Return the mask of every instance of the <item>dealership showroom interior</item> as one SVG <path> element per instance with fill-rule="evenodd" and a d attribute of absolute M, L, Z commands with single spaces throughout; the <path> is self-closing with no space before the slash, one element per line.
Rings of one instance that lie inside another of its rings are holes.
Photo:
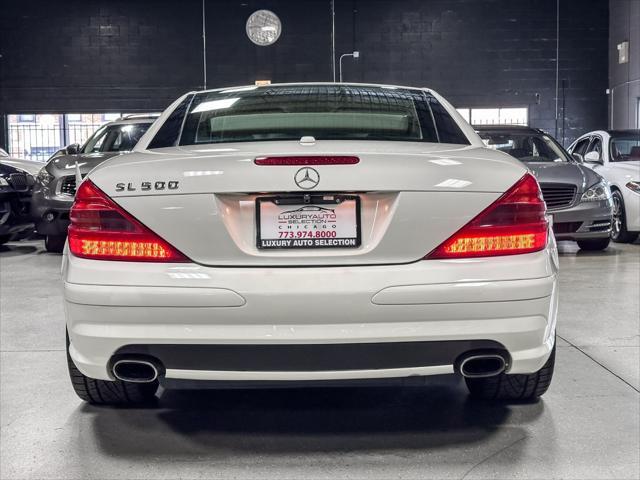
<path fill-rule="evenodd" d="M 389 479 L 640 479 L 640 0 L 0 0 L 0 479 Z"/>

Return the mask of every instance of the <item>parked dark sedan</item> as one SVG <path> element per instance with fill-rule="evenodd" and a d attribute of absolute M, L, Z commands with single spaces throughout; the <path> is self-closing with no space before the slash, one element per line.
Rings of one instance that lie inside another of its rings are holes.
<path fill-rule="evenodd" d="M 603 250 L 609 245 L 612 225 L 613 204 L 610 190 L 605 180 L 601 176 L 577 161 L 550 135 L 539 129 L 520 126 L 499 125 L 495 126 L 475 126 L 476 130 L 487 146 L 508 153 L 525 163 L 537 177 L 549 212 L 554 218 L 554 232 L 557 240 L 575 240 L 583 250 Z"/>
<path fill-rule="evenodd" d="M 0 244 L 3 244 L 21 235 L 33 230 L 33 222 L 29 213 L 29 207 L 33 186 L 35 182 L 33 177 L 25 171 L 0 162 Z"/>
<path fill-rule="evenodd" d="M 114 156 L 130 151 L 158 116 L 133 115 L 106 124 L 96 131 L 82 146 L 72 145 L 55 153 L 38 175 L 33 194 L 31 211 L 38 233 L 45 236 L 45 247 L 50 252 L 62 252 L 65 243 L 69 221 L 69 212 L 75 196 L 76 186 L 76 167 L 83 177 L 96 166 Z"/>

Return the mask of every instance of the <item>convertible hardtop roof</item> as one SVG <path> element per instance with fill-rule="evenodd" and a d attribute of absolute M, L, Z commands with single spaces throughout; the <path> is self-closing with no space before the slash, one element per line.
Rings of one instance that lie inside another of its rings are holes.
<path fill-rule="evenodd" d="M 227 90 L 231 91 L 236 90 L 241 91 L 241 89 L 265 89 L 271 87 L 304 86 L 317 86 L 332 85 L 341 86 L 364 87 L 372 87 L 392 89 L 401 89 L 425 91 L 431 92 L 431 88 L 423 87 L 405 86 L 386 84 L 364 83 L 351 83 L 329 82 L 295 82 L 291 83 L 277 83 L 262 85 L 244 85 L 223 87 L 219 88 L 195 91 L 190 92 L 188 93 L 201 94 L 212 92 L 219 92 Z"/>

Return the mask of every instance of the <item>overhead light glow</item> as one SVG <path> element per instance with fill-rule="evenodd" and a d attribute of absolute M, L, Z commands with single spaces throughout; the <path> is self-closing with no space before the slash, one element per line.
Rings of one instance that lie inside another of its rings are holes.
<path fill-rule="evenodd" d="M 447 166 L 460 165 L 463 163 L 457 160 L 441 158 L 443 159 L 439 159 L 429 160 L 430 163 L 439 164 L 437 165 Z"/>
<path fill-rule="evenodd" d="M 238 97 L 234 98 L 230 98 L 210 101 L 199 104 L 191 113 L 196 113 L 212 111 L 224 109 L 228 108 L 235 104 L 241 98 Z"/>
<path fill-rule="evenodd" d="M 183 172 L 183 176 L 188 177 L 203 176 L 220 175 L 224 174 L 224 171 L 221 171 L 218 170 L 214 171 L 185 171 Z"/>
<path fill-rule="evenodd" d="M 454 179 L 447 179 L 435 185 L 436 187 L 453 188 L 463 188 L 467 186 L 471 185 L 472 182 L 466 180 Z"/>
<path fill-rule="evenodd" d="M 221 90 L 220 93 L 230 93 L 248 91 L 254 90 L 258 88 L 257 86 L 245 86 L 243 87 L 238 87 Z"/>

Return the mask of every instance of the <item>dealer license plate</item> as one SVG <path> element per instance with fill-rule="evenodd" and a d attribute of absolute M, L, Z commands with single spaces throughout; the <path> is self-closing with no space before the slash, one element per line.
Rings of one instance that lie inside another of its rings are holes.
<path fill-rule="evenodd" d="M 260 197 L 256 199 L 257 231 L 257 247 L 261 249 L 354 248 L 360 246 L 360 197 L 351 195 L 315 195 L 268 197 Z"/>

